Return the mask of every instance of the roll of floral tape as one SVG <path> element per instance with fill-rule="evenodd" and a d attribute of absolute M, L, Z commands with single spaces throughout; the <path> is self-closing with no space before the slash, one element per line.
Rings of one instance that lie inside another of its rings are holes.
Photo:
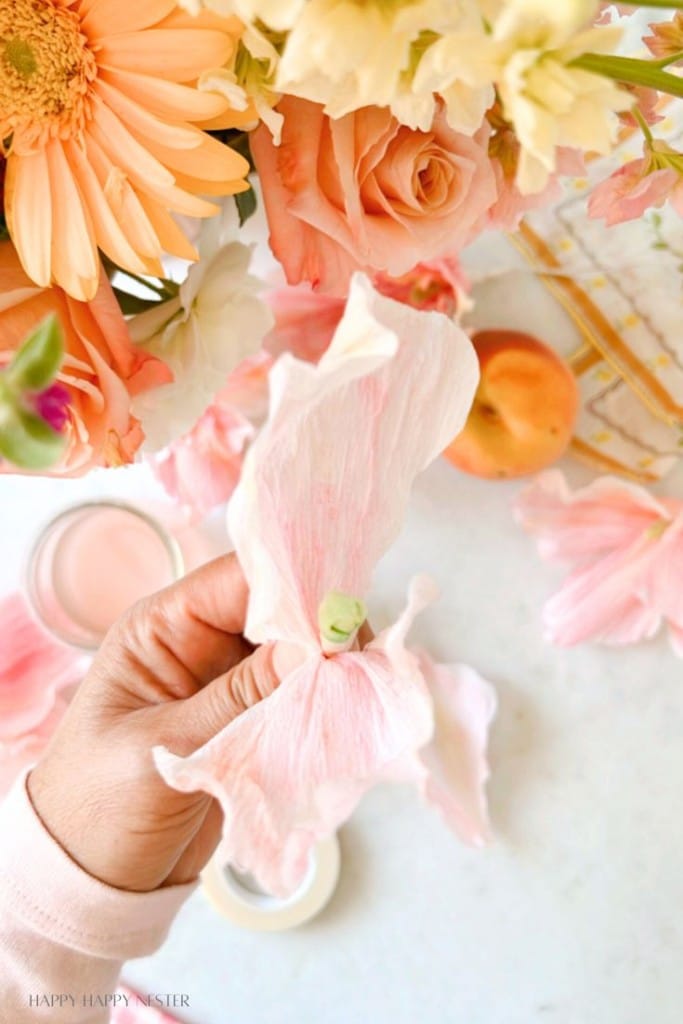
<path fill-rule="evenodd" d="M 237 871 L 216 856 L 211 860 L 202 874 L 202 886 L 210 902 L 220 913 L 237 926 L 257 931 L 279 931 L 294 928 L 310 920 L 318 914 L 329 901 L 338 883 L 340 867 L 340 850 L 337 837 L 333 836 L 321 842 L 314 848 L 308 873 L 301 885 L 289 898 L 281 899 L 261 891 L 253 880 Z"/>

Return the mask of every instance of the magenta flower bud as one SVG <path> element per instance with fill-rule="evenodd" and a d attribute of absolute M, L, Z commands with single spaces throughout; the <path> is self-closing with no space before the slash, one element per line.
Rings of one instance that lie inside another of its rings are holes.
<path fill-rule="evenodd" d="M 70 402 L 70 394 L 67 388 L 59 383 L 54 383 L 45 390 L 34 395 L 32 401 L 35 412 L 41 418 L 56 432 L 61 433 L 68 419 L 68 410 Z"/>

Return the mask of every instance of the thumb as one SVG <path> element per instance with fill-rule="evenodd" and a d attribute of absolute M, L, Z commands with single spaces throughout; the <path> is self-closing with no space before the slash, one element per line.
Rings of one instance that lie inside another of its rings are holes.
<path fill-rule="evenodd" d="M 228 671 L 215 679 L 190 698 L 167 705 L 175 718 L 174 729 L 192 751 L 207 742 L 247 709 L 272 693 L 281 680 L 274 666 L 274 644 L 267 644 L 259 647 L 250 655 Z"/>

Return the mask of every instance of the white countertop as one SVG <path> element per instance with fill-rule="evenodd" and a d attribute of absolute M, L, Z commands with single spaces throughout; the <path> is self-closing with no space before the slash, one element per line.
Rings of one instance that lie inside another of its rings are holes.
<path fill-rule="evenodd" d="M 404 534 L 379 569 L 370 611 L 378 626 L 399 611 L 410 574 L 425 569 L 440 582 L 444 596 L 417 624 L 414 637 L 443 659 L 469 661 L 496 684 L 501 704 L 492 739 L 490 798 L 497 842 L 484 852 L 464 849 L 409 789 L 384 788 L 369 795 L 341 834 L 343 857 L 340 886 L 323 916 L 297 931 L 272 935 L 238 931 L 215 913 L 199 891 L 183 909 L 165 946 L 155 957 L 128 964 L 124 978 L 142 991 L 188 993 L 192 1024 L 544 1024 L 680 1024 L 683 1001 L 683 813 L 683 668 L 662 638 L 637 648 L 554 650 L 542 643 L 539 609 L 561 574 L 538 561 L 532 543 L 512 522 L 508 502 L 520 485 L 483 482 L 462 476 L 443 461 L 429 469 L 418 484 Z M 3 477 L 2 590 L 14 588 L 31 535 L 51 512 L 86 495 L 142 496 L 156 493 L 143 467 L 68 483 Z M 683 493 L 681 475 L 666 482 L 668 493 Z M 571 463 L 572 479 L 588 479 L 589 473 Z"/>

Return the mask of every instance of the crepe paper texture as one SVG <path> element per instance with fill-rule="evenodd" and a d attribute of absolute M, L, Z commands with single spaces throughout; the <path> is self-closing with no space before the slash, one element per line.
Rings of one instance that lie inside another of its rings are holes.
<path fill-rule="evenodd" d="M 574 567 L 557 594 L 544 605 L 543 620 L 547 640 L 564 647 L 590 640 L 619 645 L 635 643 L 655 635 L 665 623 L 674 651 L 683 658 L 683 501 L 656 497 L 641 487 L 612 477 L 600 478 L 588 486 L 572 492 L 559 470 L 542 474 L 516 501 L 515 512 L 518 522 L 536 538 L 540 555 L 546 559 Z"/>
<path fill-rule="evenodd" d="M 363 275 L 355 275 L 345 313 L 330 346 L 316 367 L 285 354 L 272 370 L 270 416 L 246 457 L 242 478 L 228 509 L 229 529 L 251 590 L 245 634 L 251 642 L 285 644 L 292 669 L 273 694 L 237 718 L 197 752 L 183 759 L 160 747 L 155 750 L 156 764 L 169 785 L 185 791 L 204 789 L 219 800 L 226 815 L 220 855 L 240 869 L 250 871 L 264 888 L 280 897 L 292 893 L 304 878 L 314 842 L 334 832 L 374 783 L 390 779 L 415 782 L 465 840 L 478 845 L 490 836 L 483 786 L 487 776 L 486 740 L 496 701 L 491 687 L 469 668 L 436 666 L 427 655 L 406 648 L 406 635 L 416 615 L 435 598 L 435 587 L 426 577 L 417 577 L 410 586 L 407 607 L 396 623 L 361 648 L 356 629 L 328 656 L 318 615 L 329 594 L 365 601 L 375 565 L 400 532 L 414 479 L 463 427 L 478 382 L 478 365 L 471 343 L 458 326 L 441 314 L 419 312 L 377 294 Z"/>

